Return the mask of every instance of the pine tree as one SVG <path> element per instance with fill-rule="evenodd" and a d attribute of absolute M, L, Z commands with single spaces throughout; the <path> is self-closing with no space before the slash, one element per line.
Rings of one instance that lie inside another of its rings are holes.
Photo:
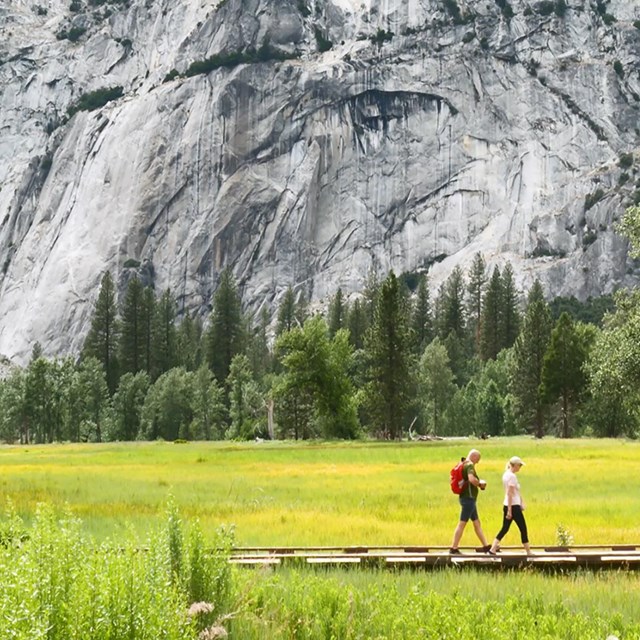
<path fill-rule="evenodd" d="M 481 329 L 481 321 L 483 306 L 483 297 L 485 286 L 487 282 L 486 268 L 486 264 L 482 255 L 478 252 L 474 257 L 469 276 L 469 280 L 467 286 L 468 300 L 467 304 L 469 329 L 474 337 L 475 352 L 480 353 Z"/>
<path fill-rule="evenodd" d="M 465 288 L 463 274 L 460 267 L 456 266 L 444 284 L 444 286 L 441 290 L 441 300 L 439 300 L 439 321 L 438 334 L 443 341 L 452 332 L 460 339 L 465 338 L 465 315 L 464 294 Z"/>
<path fill-rule="evenodd" d="M 175 324 L 176 310 L 176 303 L 168 288 L 163 294 L 155 307 L 152 320 L 151 344 L 152 354 L 152 381 L 170 369 L 178 365 L 178 347 L 177 332 Z"/>
<path fill-rule="evenodd" d="M 425 423 L 432 434 L 442 434 L 443 416 L 446 409 L 454 395 L 457 388 L 454 382 L 454 377 L 449 364 L 449 358 L 447 350 L 437 337 L 425 349 L 419 364 L 419 393 L 424 413 Z"/>
<path fill-rule="evenodd" d="M 480 340 L 480 351 L 481 355 L 484 360 L 494 360 L 501 349 L 503 342 L 501 331 L 503 304 L 503 283 L 499 268 L 495 266 L 492 275 L 483 298 L 481 327 Z"/>
<path fill-rule="evenodd" d="M 144 355 L 146 343 L 144 333 L 143 288 L 138 278 L 134 277 L 129 281 L 122 307 L 118 350 L 121 373 L 135 373 L 146 368 Z"/>
<path fill-rule="evenodd" d="M 431 307 L 430 293 L 428 286 L 428 275 L 421 275 L 419 282 L 415 302 L 413 306 L 411 325 L 414 348 L 414 352 L 417 356 L 421 355 L 426 347 L 434 339 L 433 319 Z"/>
<path fill-rule="evenodd" d="M 521 320 L 519 309 L 519 296 L 515 286 L 512 265 L 508 261 L 502 272 L 502 308 L 500 324 L 501 343 L 500 348 L 510 348 L 514 343 L 520 331 Z"/>
<path fill-rule="evenodd" d="M 583 371 L 583 367 L 587 354 L 586 345 L 581 341 L 580 336 L 571 318 L 568 313 L 563 312 L 557 322 L 551 334 L 550 342 L 544 357 L 542 371 L 542 394 L 546 402 L 553 403 L 559 398 L 561 403 L 562 430 L 561 437 L 566 438 L 570 437 L 570 412 L 585 385 L 585 377 Z"/>
<path fill-rule="evenodd" d="M 347 316 L 347 328 L 349 332 L 349 340 L 354 349 L 359 350 L 363 348 L 364 344 L 364 337 L 368 328 L 367 317 L 361 301 L 358 297 L 349 308 Z"/>
<path fill-rule="evenodd" d="M 187 311 L 178 326 L 176 339 L 177 345 L 178 365 L 183 367 L 188 371 L 196 371 L 202 363 L 202 323 L 199 317 L 193 316 Z"/>
<path fill-rule="evenodd" d="M 250 329 L 247 350 L 247 354 L 252 372 L 256 381 L 260 381 L 273 370 L 273 357 L 270 348 L 268 335 L 270 319 L 269 311 L 264 305 L 260 311 L 258 324 Z"/>
<path fill-rule="evenodd" d="M 346 326 L 346 318 L 348 310 L 344 301 L 344 297 L 341 288 L 339 288 L 329 304 L 328 315 L 328 327 L 330 336 L 332 337 L 341 329 Z"/>
<path fill-rule="evenodd" d="M 290 285 L 286 290 L 278 310 L 276 330 L 276 337 L 287 331 L 290 331 L 293 327 L 297 325 L 296 319 L 296 305 L 295 294 L 292 287 Z"/>
<path fill-rule="evenodd" d="M 118 382 L 118 362 L 117 358 L 119 329 L 117 316 L 116 295 L 115 287 L 110 274 L 107 270 L 103 275 L 97 300 L 95 305 L 90 329 L 84 343 L 82 358 L 94 357 L 101 362 L 106 374 L 107 384 L 111 395 L 115 392 Z"/>
<path fill-rule="evenodd" d="M 511 389 L 517 403 L 517 407 L 520 418 L 525 424 L 533 420 L 536 437 L 541 438 L 545 435 L 544 418 L 544 406 L 541 389 L 543 360 L 549 343 L 552 326 L 552 322 L 549 307 L 544 298 L 540 283 L 537 279 L 528 295 L 528 302 L 521 332 L 515 342 L 514 351 L 513 370 L 510 377 Z"/>
<path fill-rule="evenodd" d="M 144 287 L 142 294 L 141 323 L 142 331 L 143 353 L 143 369 L 151 376 L 153 372 L 153 365 L 154 349 L 153 342 L 154 322 L 156 303 L 155 293 L 151 287 Z"/>
<path fill-rule="evenodd" d="M 231 361 L 236 354 L 243 352 L 246 340 L 245 327 L 241 306 L 241 301 L 233 275 L 229 269 L 225 269 L 222 273 L 219 285 L 214 296 L 213 310 L 210 317 L 210 324 L 207 334 L 207 360 L 211 369 L 220 385 L 224 384 L 229 373 Z"/>
<path fill-rule="evenodd" d="M 368 364 L 368 382 L 365 393 L 365 405 L 371 417 L 372 426 L 376 432 L 392 439 L 401 438 L 403 431 L 403 424 L 410 401 L 409 392 L 412 384 L 410 362 L 410 334 L 408 326 L 408 309 L 395 275 L 392 270 L 382 285 L 376 302 L 372 325 L 364 341 Z"/>

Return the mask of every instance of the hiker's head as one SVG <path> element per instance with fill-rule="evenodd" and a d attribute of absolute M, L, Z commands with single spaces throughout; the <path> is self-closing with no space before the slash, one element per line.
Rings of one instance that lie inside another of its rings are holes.
<path fill-rule="evenodd" d="M 512 456 L 507 464 L 507 468 L 510 469 L 515 472 L 519 471 L 521 467 L 525 464 L 519 456 Z"/>
<path fill-rule="evenodd" d="M 467 459 L 468 459 L 474 464 L 478 463 L 480 461 L 481 457 L 481 456 L 480 452 L 476 449 L 472 449 L 468 454 Z"/>

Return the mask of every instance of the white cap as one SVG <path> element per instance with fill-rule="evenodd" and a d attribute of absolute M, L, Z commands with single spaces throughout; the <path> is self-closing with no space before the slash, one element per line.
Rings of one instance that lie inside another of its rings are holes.
<path fill-rule="evenodd" d="M 514 456 L 510 458 L 509 463 L 511 465 L 515 465 L 515 464 L 523 466 L 525 464 L 522 459 L 518 456 Z"/>

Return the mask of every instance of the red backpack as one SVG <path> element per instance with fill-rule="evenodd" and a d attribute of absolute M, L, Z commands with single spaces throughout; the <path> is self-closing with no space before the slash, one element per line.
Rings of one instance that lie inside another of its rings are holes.
<path fill-rule="evenodd" d="M 464 478 L 463 473 L 464 464 L 467 458 L 461 458 L 461 461 L 456 464 L 450 471 L 450 483 L 451 489 L 453 493 L 458 495 L 462 494 L 468 483 Z"/>

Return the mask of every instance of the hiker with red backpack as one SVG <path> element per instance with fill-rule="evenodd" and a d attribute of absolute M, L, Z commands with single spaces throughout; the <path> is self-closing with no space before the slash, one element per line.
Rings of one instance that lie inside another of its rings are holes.
<path fill-rule="evenodd" d="M 473 448 L 466 457 L 451 470 L 451 490 L 458 495 L 461 507 L 460 520 L 454 532 L 453 539 L 449 552 L 451 554 L 460 554 L 459 544 L 468 521 L 472 521 L 474 530 L 482 545 L 482 552 L 489 552 L 491 548 L 486 539 L 482 529 L 477 510 L 477 501 L 478 491 L 486 489 L 486 481 L 479 479 L 476 468 L 481 458 L 480 452 Z"/>

